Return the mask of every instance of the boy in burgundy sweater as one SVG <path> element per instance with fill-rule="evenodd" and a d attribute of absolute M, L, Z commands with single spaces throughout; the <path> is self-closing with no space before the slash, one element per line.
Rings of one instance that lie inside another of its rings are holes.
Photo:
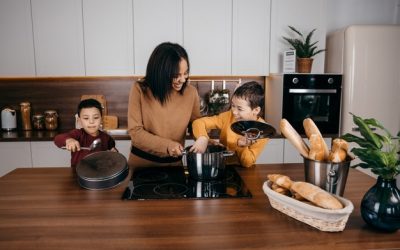
<path fill-rule="evenodd" d="M 64 147 L 71 152 L 71 167 L 75 168 L 78 163 L 86 156 L 94 152 L 111 150 L 112 151 L 119 152 L 115 147 L 115 141 L 110 135 L 100 130 L 102 119 L 102 106 L 96 99 L 87 99 L 81 101 L 78 106 L 77 115 L 78 113 L 78 122 L 82 128 L 80 129 L 74 129 L 66 133 L 59 134 L 54 138 L 54 142 L 59 148 Z M 80 148 L 82 147 L 89 147 L 96 138 L 102 140 L 99 146 L 92 150 L 86 150 Z"/>

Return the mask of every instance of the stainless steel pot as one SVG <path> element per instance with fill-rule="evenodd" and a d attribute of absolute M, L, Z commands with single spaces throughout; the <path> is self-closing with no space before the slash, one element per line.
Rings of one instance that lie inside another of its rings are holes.
<path fill-rule="evenodd" d="M 197 180 L 211 180 L 220 178 L 224 176 L 225 172 L 225 162 L 224 160 L 226 156 L 231 156 L 235 153 L 231 151 L 226 151 L 226 148 L 224 146 L 216 145 L 209 145 L 205 153 L 197 153 L 189 152 L 190 146 L 186 147 L 184 151 L 184 155 L 186 159 L 187 166 L 190 177 Z"/>

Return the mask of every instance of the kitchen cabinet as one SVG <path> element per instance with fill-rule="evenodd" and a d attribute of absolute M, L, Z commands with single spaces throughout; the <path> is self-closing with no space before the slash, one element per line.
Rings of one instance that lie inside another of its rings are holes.
<path fill-rule="evenodd" d="M 269 75 L 269 50 L 270 28 L 270 0 L 254 0 L 250 1 L 244 0 L 233 0 L 233 7 L 232 52 L 232 75 Z"/>
<path fill-rule="evenodd" d="M 125 156 L 128 161 L 129 157 L 131 146 L 131 141 L 129 140 L 115 140 L 116 144 L 116 147 L 119 152 L 120 153 Z"/>
<path fill-rule="evenodd" d="M 134 75 L 134 67 L 133 37 L 132 8 L 132 0 L 126 0 L 108 1 L 106 0 L 85 0 L 83 3 L 83 12 L 84 34 L 86 73 L 88 76 L 93 75 L 97 76 L 108 75 Z"/>
<path fill-rule="evenodd" d="M 135 75 L 145 75 L 148 60 L 155 47 L 159 44 L 167 41 L 175 43 L 183 44 L 183 34 L 182 29 L 183 27 L 182 0 L 133 0 L 133 11 L 134 53 Z"/>
<path fill-rule="evenodd" d="M 183 30 L 183 43 L 189 55 L 191 71 L 191 75 L 231 75 L 231 59 L 232 41 L 231 37 L 232 33 L 232 0 L 218 0 L 220 1 L 206 0 L 201 1 L 195 0 L 185 0 L 183 7 L 183 21 L 184 25 Z"/>
<path fill-rule="evenodd" d="M 12 0 L 2 0 L 0 3 L 0 49 L 0 75 L 5 76 L 31 76 L 35 75 L 34 49 L 33 45 L 32 24 L 30 4 L 30 0 L 22 0 L 18 1 Z"/>
<path fill-rule="evenodd" d="M 284 51 L 289 49 L 290 47 L 282 38 L 282 36 L 292 37 L 296 35 L 290 32 L 288 25 L 295 26 L 300 32 L 307 33 L 315 28 L 317 29 L 313 35 L 313 41 L 320 41 L 316 44 L 320 50 L 325 48 L 326 27 L 327 5 L 327 0 L 304 0 L 300 1 L 294 0 L 272 0 L 271 5 L 271 20 L 270 69 L 270 73 L 282 73 L 283 69 L 282 64 Z M 314 61 L 312 69 L 312 73 L 324 73 L 324 67 L 325 53 L 321 53 L 314 57 Z"/>
<path fill-rule="evenodd" d="M 69 151 L 61 149 L 56 146 L 53 141 L 31 141 L 32 163 L 32 167 L 66 167 L 71 166 L 70 161 L 71 163 L 71 154 Z"/>
<path fill-rule="evenodd" d="M 36 70 L 36 76 L 71 76 L 69 75 L 80 76 L 85 75 L 83 36 L 82 7 L 82 0 L 31 0 L 33 26 L 33 30 Z"/>
<path fill-rule="evenodd" d="M 260 156 L 258 158 L 256 162 L 258 164 L 283 163 L 284 149 L 284 139 L 279 138 L 277 139 L 270 139 Z"/>
<path fill-rule="evenodd" d="M 19 167 L 32 167 L 31 153 L 31 149 L 30 142 L 0 142 L 0 157 L 1 161 L 0 166 L 0 177 L 13 170 Z"/>

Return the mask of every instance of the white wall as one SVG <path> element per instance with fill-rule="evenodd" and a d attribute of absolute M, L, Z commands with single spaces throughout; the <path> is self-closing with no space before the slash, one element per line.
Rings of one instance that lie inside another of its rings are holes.
<path fill-rule="evenodd" d="M 400 0 L 328 0 L 327 5 L 327 34 L 335 30 L 340 29 L 352 24 L 400 24 Z"/>

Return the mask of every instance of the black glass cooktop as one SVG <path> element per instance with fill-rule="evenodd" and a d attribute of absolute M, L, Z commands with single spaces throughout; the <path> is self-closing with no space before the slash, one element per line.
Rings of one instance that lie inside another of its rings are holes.
<path fill-rule="evenodd" d="M 123 194 L 122 199 L 127 200 L 167 199 L 202 199 L 225 198 L 251 198 L 252 196 L 250 192 L 233 166 L 228 166 L 225 171 L 225 175 L 221 179 L 209 181 L 200 181 L 192 179 L 184 169 L 183 167 L 155 167 L 135 168 L 131 179 L 128 186 Z"/>

